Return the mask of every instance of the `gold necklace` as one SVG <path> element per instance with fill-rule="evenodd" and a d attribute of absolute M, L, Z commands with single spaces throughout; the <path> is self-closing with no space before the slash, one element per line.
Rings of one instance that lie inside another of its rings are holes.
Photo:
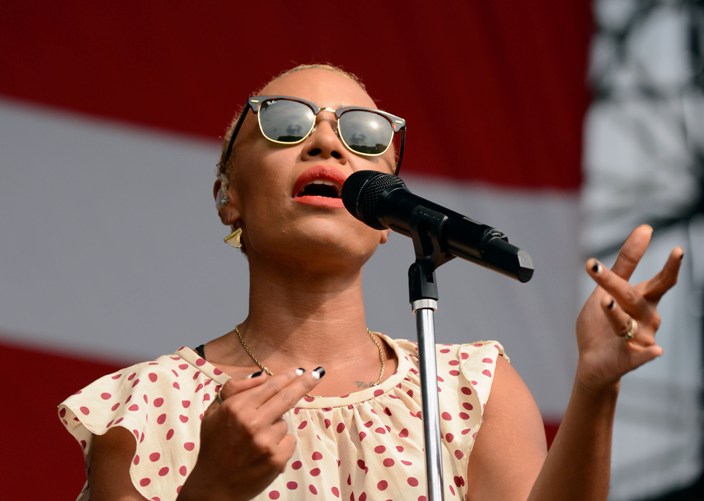
<path fill-rule="evenodd" d="M 251 359 L 260 369 L 270 376 L 274 375 L 272 371 L 261 363 L 254 355 L 244 340 L 243 336 L 239 329 L 239 326 L 235 326 L 234 331 L 237 334 L 240 344 Z M 383 378 L 385 369 L 385 357 L 383 348 L 374 335 L 367 327 L 367 332 L 377 348 L 379 354 L 379 358 L 381 366 L 378 378 L 371 386 L 376 386 L 380 384 Z M 306 394 L 308 398 L 312 395 Z"/>

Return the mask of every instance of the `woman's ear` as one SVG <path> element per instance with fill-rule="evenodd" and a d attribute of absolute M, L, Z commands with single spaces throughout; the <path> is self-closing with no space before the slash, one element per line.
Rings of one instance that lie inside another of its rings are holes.
<path fill-rule="evenodd" d="M 216 205 L 217 209 L 220 202 L 219 201 L 219 197 L 226 193 L 226 187 L 224 190 L 222 185 L 227 183 L 227 180 L 223 174 L 218 174 L 214 183 L 213 188 L 213 195 Z"/>
<path fill-rule="evenodd" d="M 239 212 L 233 203 L 232 199 L 234 190 L 231 191 L 228 180 L 225 174 L 219 174 L 213 186 L 213 194 L 217 211 L 223 224 L 234 227 L 236 223 L 240 218 Z"/>

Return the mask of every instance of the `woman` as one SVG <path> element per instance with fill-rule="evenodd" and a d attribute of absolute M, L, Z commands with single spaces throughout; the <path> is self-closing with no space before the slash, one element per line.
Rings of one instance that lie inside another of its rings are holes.
<path fill-rule="evenodd" d="M 298 499 L 318 496 L 324 499 L 425 499 L 426 492 L 417 351 L 411 342 L 394 340 L 366 329 L 360 269 L 389 234 L 364 225 L 344 210 L 338 192 L 346 177 L 359 169 L 395 173 L 398 150 L 390 143 L 403 134 L 403 119 L 379 111 L 358 79 L 332 66 L 297 67 L 273 80 L 252 99 L 228 134 L 214 191 L 221 221 L 235 230 L 228 240 L 243 247 L 250 269 L 249 315 L 233 331 L 200 347 L 198 354 L 189 348 L 102 378 L 62 404 L 59 415 L 84 447 L 90 472 L 84 495 L 96 499 Z M 662 354 L 654 338 L 660 320 L 655 308 L 660 298 L 675 282 L 684 250 L 674 248 L 662 271 L 650 280 L 632 287 L 627 281 L 648 245 L 652 229 L 643 225 L 629 235 L 612 270 L 591 259 L 586 270 L 598 285 L 576 321 L 579 359 L 572 396 L 551 450 L 547 450 L 541 418 L 532 396 L 495 341 L 438 348 L 438 356 L 445 499 L 499 500 L 528 499 L 605 499 L 608 491 L 612 422 L 621 376 Z M 386 131 L 371 140 L 376 128 Z"/>

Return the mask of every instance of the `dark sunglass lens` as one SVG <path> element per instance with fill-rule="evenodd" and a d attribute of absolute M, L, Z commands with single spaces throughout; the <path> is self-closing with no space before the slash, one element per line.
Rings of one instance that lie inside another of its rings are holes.
<path fill-rule="evenodd" d="M 373 112 L 358 110 L 346 112 L 340 117 L 338 127 L 339 125 L 340 134 L 348 147 L 352 150 L 356 152 L 368 155 L 378 155 L 385 152 L 392 140 L 393 136 L 393 129 L 389 121 L 379 114 Z"/>
<path fill-rule="evenodd" d="M 294 101 L 283 99 L 276 99 L 264 102 L 258 113 L 260 126 L 263 134 L 269 139 L 273 141 L 285 143 L 293 143 L 298 142 L 305 138 L 311 130 L 315 122 L 315 116 L 312 111 L 307 105 Z"/>

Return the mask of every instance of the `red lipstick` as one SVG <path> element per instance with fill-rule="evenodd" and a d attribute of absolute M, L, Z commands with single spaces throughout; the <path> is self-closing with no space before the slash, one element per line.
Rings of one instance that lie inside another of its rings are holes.
<path fill-rule="evenodd" d="M 297 202 L 310 205 L 333 208 L 340 208 L 344 207 L 342 200 L 340 196 L 342 186 L 346 178 L 344 174 L 335 168 L 321 165 L 317 165 L 310 168 L 303 172 L 297 179 L 292 192 L 293 199 Z"/>

